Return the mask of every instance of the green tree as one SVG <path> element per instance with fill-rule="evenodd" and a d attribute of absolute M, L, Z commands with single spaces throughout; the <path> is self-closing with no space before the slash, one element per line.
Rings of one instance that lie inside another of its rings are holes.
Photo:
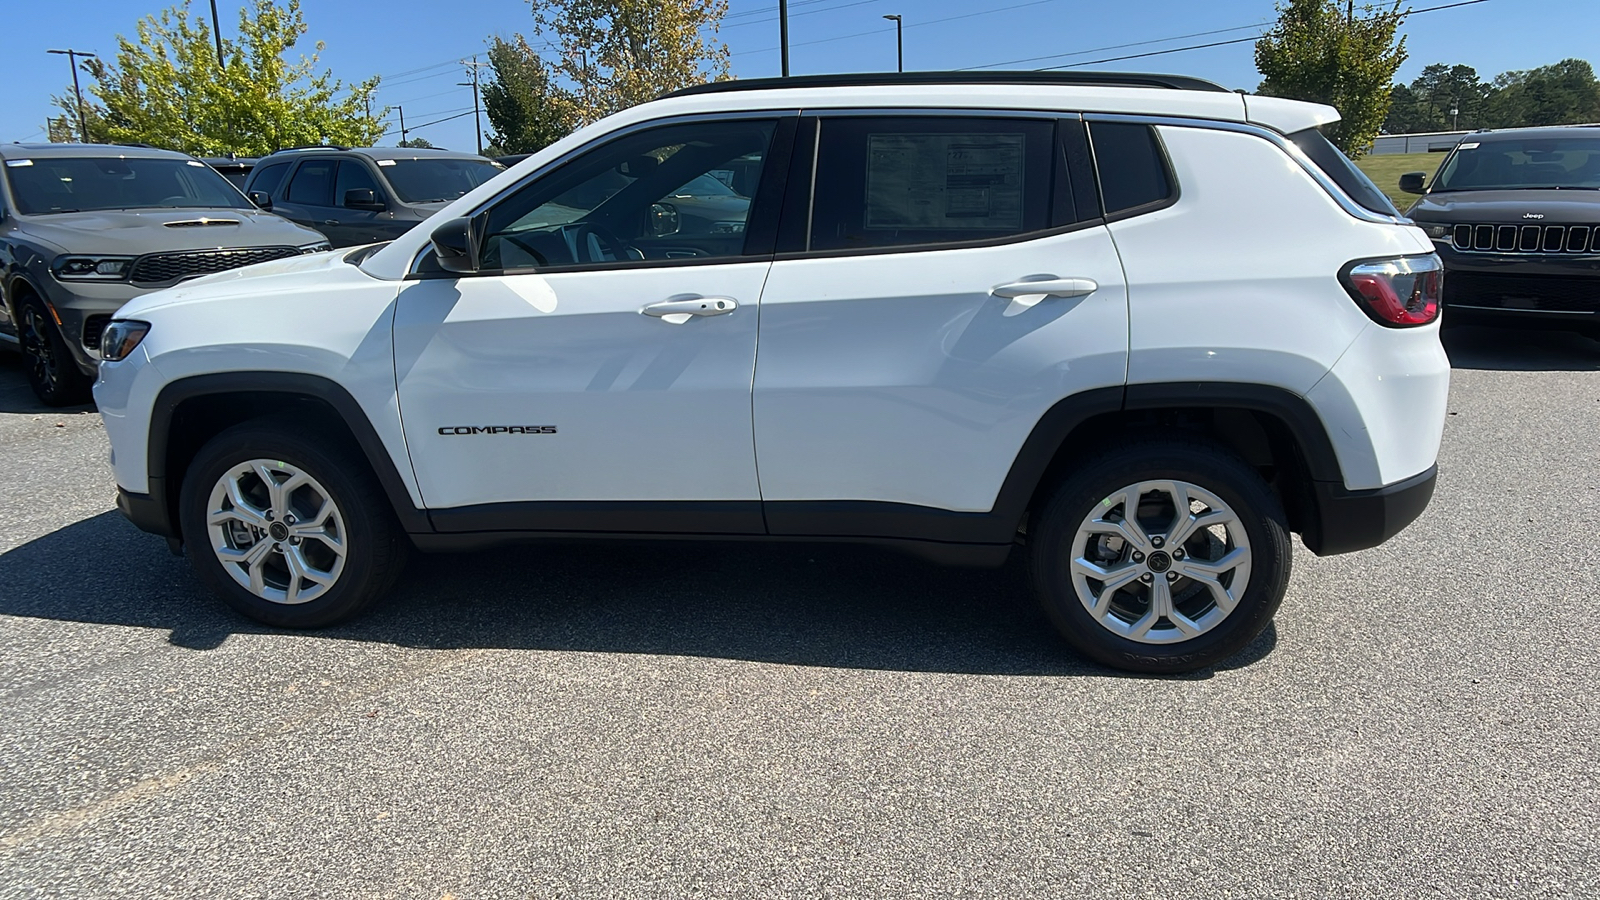
<path fill-rule="evenodd" d="M 256 0 L 240 13 L 237 41 L 224 39 L 220 67 L 209 22 L 191 15 L 189 0 L 179 5 L 138 21 L 134 40 L 120 35 L 114 64 L 91 58 L 84 65 L 96 82 L 88 89 L 98 101 L 91 114 L 90 135 L 97 141 L 142 142 L 199 155 L 261 155 L 284 147 L 328 142 L 360 146 L 370 145 L 382 135 L 382 109 L 370 116 L 367 111 L 378 77 L 348 87 L 327 71 L 317 72 L 318 55 L 325 47 L 318 41 L 311 56 L 290 63 L 284 57 L 307 31 L 298 0 Z M 71 115 L 74 102 L 70 94 L 53 100 Z"/>
<path fill-rule="evenodd" d="M 46 128 L 47 140 L 51 143 L 67 143 L 80 141 L 79 130 L 75 119 L 63 114 L 48 119 Z"/>
<path fill-rule="evenodd" d="M 1590 63 L 1577 59 L 1567 59 L 1555 64 L 1530 70 L 1507 72 L 1495 78 L 1493 95 L 1488 102 L 1489 127 L 1503 128 L 1600 122 L 1600 84 Z"/>
<path fill-rule="evenodd" d="M 396 145 L 401 148 L 420 149 L 431 149 L 435 147 L 427 140 L 421 137 L 417 137 L 399 141 Z"/>
<path fill-rule="evenodd" d="M 489 41 L 488 58 L 492 74 L 482 87 L 483 103 L 491 125 L 490 143 L 484 153 L 494 156 L 535 152 L 572 132 L 578 124 L 578 107 L 573 95 L 556 84 L 552 70 L 519 34 L 510 41 L 495 36 Z"/>
<path fill-rule="evenodd" d="M 1278 5 L 1279 23 L 1255 44 L 1255 61 L 1264 79 L 1258 90 L 1260 94 L 1330 104 L 1340 111 L 1341 121 L 1325 130 L 1329 139 L 1352 158 L 1366 153 L 1390 109 L 1394 75 L 1407 57 L 1404 38 L 1396 35 L 1405 17 L 1398 0 L 1389 8 L 1359 16 L 1348 15 L 1346 6 L 1330 0 L 1288 0 Z"/>
<path fill-rule="evenodd" d="M 552 69 L 570 84 L 580 123 L 586 123 L 680 88 L 728 77 L 728 48 L 716 35 L 727 9 L 727 0 L 529 0 L 538 33 L 552 40 L 559 52 Z"/>

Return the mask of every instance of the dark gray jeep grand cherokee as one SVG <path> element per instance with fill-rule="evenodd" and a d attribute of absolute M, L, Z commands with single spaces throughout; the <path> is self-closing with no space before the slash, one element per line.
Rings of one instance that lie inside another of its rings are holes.
<path fill-rule="evenodd" d="M 194 158 L 176 152 L 123 146 L 71 144 L 0 144 L 0 349 L 19 346 L 26 356 L 29 382 L 40 399 L 53 406 L 84 402 L 98 362 L 102 331 L 116 309 L 135 296 L 198 276 L 329 248 L 323 235 L 256 208 L 220 174 Z"/>
<path fill-rule="evenodd" d="M 1430 235 L 1445 265 L 1444 303 L 1454 321 L 1506 321 L 1569 328 L 1600 340 L 1600 127 L 1555 127 L 1470 134 L 1446 157 L 1431 185 L 1424 186 L 1425 172 L 1402 175 L 1400 188 L 1423 195 L 1407 213 Z"/>

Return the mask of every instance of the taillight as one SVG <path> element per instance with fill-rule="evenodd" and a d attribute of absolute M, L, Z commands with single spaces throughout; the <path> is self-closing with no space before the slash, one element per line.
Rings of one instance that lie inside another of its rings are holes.
<path fill-rule="evenodd" d="M 1346 288 L 1369 316 L 1380 324 L 1391 327 L 1413 327 L 1427 324 L 1436 320 L 1440 312 L 1444 271 L 1440 257 L 1431 255 L 1364 261 L 1348 266 L 1341 276 Z"/>

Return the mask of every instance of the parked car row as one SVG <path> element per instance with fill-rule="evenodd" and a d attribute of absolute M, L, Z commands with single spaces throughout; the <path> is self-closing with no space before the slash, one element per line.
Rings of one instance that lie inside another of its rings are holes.
<path fill-rule="evenodd" d="M 1600 127 L 1561 127 L 1476 133 L 1468 136 L 1449 152 L 1429 184 L 1427 172 L 1408 173 L 1399 180 L 1401 189 L 1421 196 L 1407 213 L 1430 237 L 1446 268 L 1444 303 L 1456 321 L 1503 322 L 1569 329 L 1600 339 Z"/>
<path fill-rule="evenodd" d="M 394 238 L 502 170 L 502 165 L 477 156 L 436 150 L 317 148 L 282 151 L 260 159 L 217 158 L 204 161 L 179 153 L 146 147 L 74 144 L 0 144 L 0 347 L 21 349 L 32 390 L 48 405 L 84 403 L 101 354 L 102 332 L 114 311 L 136 296 L 193 278 L 270 260 Z"/>

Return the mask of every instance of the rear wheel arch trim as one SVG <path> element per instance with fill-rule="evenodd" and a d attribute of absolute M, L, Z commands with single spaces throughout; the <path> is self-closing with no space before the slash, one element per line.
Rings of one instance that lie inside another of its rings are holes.
<path fill-rule="evenodd" d="M 228 372 L 186 377 L 169 383 L 162 387 L 152 408 L 148 432 L 147 468 L 152 495 L 163 495 L 169 506 L 180 485 L 177 481 L 169 485 L 166 464 L 174 415 L 185 402 L 202 397 L 234 393 L 274 394 L 309 397 L 326 403 L 345 424 L 377 478 L 405 532 L 423 533 L 434 531 L 426 512 L 416 507 L 396 463 L 362 407 L 347 390 L 335 382 L 322 376 L 288 372 Z"/>

